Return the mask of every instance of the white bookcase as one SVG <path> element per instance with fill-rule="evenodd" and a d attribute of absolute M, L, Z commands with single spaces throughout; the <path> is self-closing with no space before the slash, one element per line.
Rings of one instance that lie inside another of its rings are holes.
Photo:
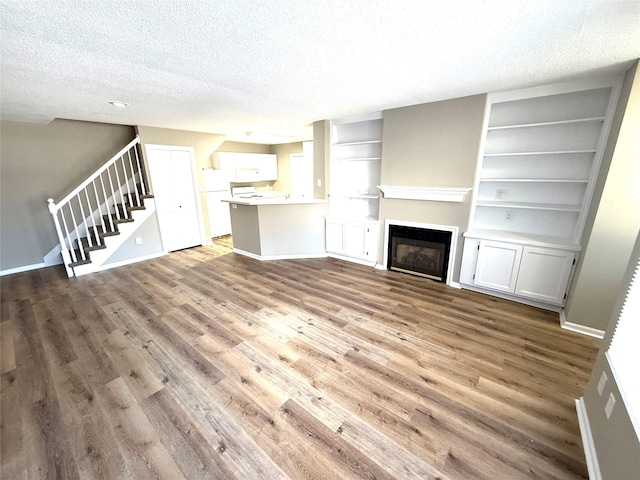
<path fill-rule="evenodd" d="M 376 186 L 380 184 L 381 173 L 382 135 L 383 121 L 379 113 L 368 118 L 355 121 L 332 121 L 331 132 L 330 193 L 330 212 L 327 218 L 327 251 L 337 256 L 343 256 L 361 263 L 375 264 L 378 230 L 378 221 L 380 193 Z"/>
<path fill-rule="evenodd" d="M 344 123 L 333 123 L 331 136 L 332 146 L 330 170 L 330 211 L 332 216 L 351 218 L 378 220 L 378 214 L 380 193 L 376 186 L 380 184 L 381 170 L 382 138 L 382 118 Z"/>
<path fill-rule="evenodd" d="M 495 242 L 504 242 L 504 252 L 519 246 L 524 249 L 524 256 L 515 256 L 510 288 L 497 287 L 492 290 L 506 291 L 543 302 L 562 306 L 570 275 L 566 270 L 567 261 L 571 266 L 581 247 L 580 243 L 617 96 L 619 78 L 610 78 L 571 85 L 567 84 L 535 88 L 524 91 L 490 95 L 487 110 L 485 136 L 482 144 L 470 224 L 466 234 L 465 249 L 477 248 L 479 255 L 466 254 L 462 264 L 461 283 L 491 290 L 491 285 L 482 281 L 493 266 L 489 251 L 497 252 Z M 535 278 L 536 267 L 540 267 L 540 272 L 549 271 L 550 258 L 561 258 L 556 266 L 565 284 L 555 288 L 552 296 L 549 292 L 537 293 L 529 287 L 536 284 L 545 286 L 545 277 Z M 526 261 L 523 277 L 527 275 L 527 287 L 523 289 L 516 287 L 521 263 Z M 548 248 L 548 256 L 537 250 L 534 256 L 527 247 Z M 563 295 L 556 296 L 559 287 Z M 565 257 L 560 252 L 569 252 Z"/>

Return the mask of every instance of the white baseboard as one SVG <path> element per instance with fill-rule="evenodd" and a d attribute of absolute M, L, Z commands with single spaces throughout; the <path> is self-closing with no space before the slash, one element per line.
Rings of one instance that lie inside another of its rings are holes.
<path fill-rule="evenodd" d="M 590 480 L 602 480 L 598 459 L 587 413 L 584 401 L 584 397 L 575 400 L 577 414 L 581 436 L 589 477 Z"/>
<path fill-rule="evenodd" d="M 512 301 L 523 304 L 528 305 L 558 313 L 562 310 L 560 306 L 548 304 L 534 300 L 527 299 L 523 297 L 478 287 L 477 286 L 464 283 L 465 284 L 460 284 L 462 289 L 470 290 L 476 292 Z"/>
<path fill-rule="evenodd" d="M 0 276 L 2 276 L 29 271 L 42 268 L 49 266 L 45 263 L 37 263 L 39 264 L 34 264 L 17 267 L 0 271 Z"/>
<path fill-rule="evenodd" d="M 461 284 L 458 282 L 453 282 L 453 281 L 448 285 L 454 288 L 461 289 L 462 289 Z"/>
<path fill-rule="evenodd" d="M 332 253 L 327 253 L 327 256 L 333 258 L 350 262 L 362 265 L 376 268 L 376 262 L 374 261 L 369 261 L 355 258 L 338 254 Z"/>
<path fill-rule="evenodd" d="M 387 270 L 387 269 L 384 265 L 380 264 L 376 264 L 374 268 L 381 270 Z"/>
<path fill-rule="evenodd" d="M 322 258 L 326 258 L 328 255 L 325 253 L 294 254 L 288 255 L 267 255 L 263 256 L 239 249 L 233 247 L 232 251 L 241 255 L 247 256 L 247 257 L 262 261 L 283 260 L 299 259 Z"/>
<path fill-rule="evenodd" d="M 603 339 L 605 332 L 602 330 L 591 327 L 585 326 L 579 324 L 568 322 L 566 320 L 565 311 L 566 310 L 562 309 L 559 314 L 560 318 L 560 324 L 562 328 L 571 331 L 594 337 L 596 338 Z"/>
<path fill-rule="evenodd" d="M 77 271 L 75 276 L 82 276 L 87 274 L 92 273 L 108 270 L 114 268 L 132 264 L 160 257 L 166 255 L 168 252 L 163 251 L 145 256 L 137 257 L 130 259 L 99 266 L 92 270 L 83 271 L 79 273 Z"/>

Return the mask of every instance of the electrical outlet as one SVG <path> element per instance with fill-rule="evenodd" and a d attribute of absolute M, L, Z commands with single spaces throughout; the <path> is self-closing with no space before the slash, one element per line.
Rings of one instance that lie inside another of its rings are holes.
<path fill-rule="evenodd" d="M 600 378 L 597 386 L 597 390 L 600 396 L 602 396 L 604 389 L 605 386 L 608 379 L 608 378 L 605 372 L 603 371 Z"/>
<path fill-rule="evenodd" d="M 611 415 L 613 409 L 616 402 L 613 393 L 610 393 L 608 400 L 606 404 L 605 409 L 606 418 L 609 419 Z"/>
<path fill-rule="evenodd" d="M 138 245 L 142 245 L 143 242 L 141 237 L 136 237 L 135 240 L 135 244 Z"/>
<path fill-rule="evenodd" d="M 498 200 L 506 200 L 508 197 L 509 190 L 505 189 L 498 189 L 497 191 L 496 189 L 496 194 L 495 198 Z"/>
<path fill-rule="evenodd" d="M 505 221 L 510 222 L 513 220 L 513 213 L 509 211 L 508 210 L 505 214 Z"/>
<path fill-rule="evenodd" d="M 233 209 L 237 209 L 237 204 L 231 204 L 231 208 Z"/>

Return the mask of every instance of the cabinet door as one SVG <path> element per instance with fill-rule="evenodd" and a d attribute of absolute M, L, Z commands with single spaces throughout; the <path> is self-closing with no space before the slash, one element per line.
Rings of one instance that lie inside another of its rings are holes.
<path fill-rule="evenodd" d="M 370 261 L 377 261 L 378 235 L 378 230 L 379 230 L 377 225 L 366 226 L 365 233 L 365 258 Z"/>
<path fill-rule="evenodd" d="M 276 181 L 278 178 L 277 155 L 273 154 L 259 154 L 259 175 L 261 181 Z"/>
<path fill-rule="evenodd" d="M 474 276 L 476 268 L 478 256 L 478 249 L 480 242 L 480 240 L 472 238 L 465 238 L 463 252 L 460 275 L 460 283 L 465 284 L 474 284 Z"/>
<path fill-rule="evenodd" d="M 327 252 L 342 254 L 344 253 L 344 229 L 345 225 L 344 222 L 339 222 L 328 220 L 326 220 L 326 248 Z"/>
<path fill-rule="evenodd" d="M 236 182 L 253 182 L 260 181 L 259 161 L 256 158 L 255 154 L 245 153 L 237 153 L 235 158 Z"/>
<path fill-rule="evenodd" d="M 474 284 L 480 286 L 500 291 L 514 293 L 523 247 L 519 245 L 489 241 L 481 241 L 479 247 L 478 258 L 474 280 Z"/>
<path fill-rule="evenodd" d="M 231 182 L 236 182 L 236 154 L 231 152 L 219 152 L 218 155 L 219 169 L 224 170 L 228 172 L 230 177 L 229 180 Z"/>
<path fill-rule="evenodd" d="M 360 258 L 365 258 L 367 253 L 367 226 L 362 224 L 351 224 L 347 223 L 345 227 L 345 255 Z"/>
<path fill-rule="evenodd" d="M 574 252 L 560 250 L 530 247 L 524 247 L 523 254 L 515 290 L 516 294 L 548 303 L 559 304 L 564 303 L 564 297 L 574 260 Z"/>

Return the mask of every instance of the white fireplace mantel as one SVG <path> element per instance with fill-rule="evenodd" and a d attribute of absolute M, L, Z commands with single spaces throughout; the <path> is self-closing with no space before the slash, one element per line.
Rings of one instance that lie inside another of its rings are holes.
<path fill-rule="evenodd" d="M 473 189 L 469 188 L 437 187 L 413 186 L 390 185 L 381 185 L 376 187 L 384 193 L 384 198 L 432 201 L 451 202 L 458 203 L 462 202 L 466 194 Z"/>

